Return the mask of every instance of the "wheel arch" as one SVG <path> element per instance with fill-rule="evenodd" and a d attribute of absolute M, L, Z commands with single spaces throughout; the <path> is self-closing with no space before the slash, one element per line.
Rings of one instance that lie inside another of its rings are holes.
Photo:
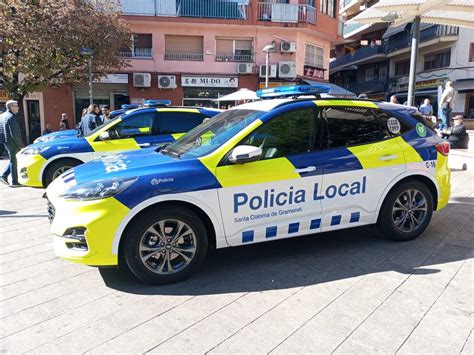
<path fill-rule="evenodd" d="M 62 155 L 53 158 L 47 161 L 47 162 L 43 167 L 40 173 L 40 179 L 44 187 L 45 183 L 45 177 L 49 167 L 53 164 L 59 161 L 64 160 L 74 160 L 78 162 L 81 164 L 85 163 L 86 161 L 77 157 L 73 156 L 66 155 Z"/>
<path fill-rule="evenodd" d="M 405 174 L 393 180 L 389 186 L 385 189 L 383 194 L 381 197 L 377 206 L 377 215 L 380 210 L 384 201 L 389 193 L 394 189 L 401 184 L 411 180 L 419 181 L 426 185 L 432 194 L 433 198 L 433 208 L 436 212 L 438 201 L 439 193 L 439 189 L 438 185 L 434 176 L 432 176 L 424 171 L 419 171 L 413 172 L 413 171 L 408 174 Z"/>

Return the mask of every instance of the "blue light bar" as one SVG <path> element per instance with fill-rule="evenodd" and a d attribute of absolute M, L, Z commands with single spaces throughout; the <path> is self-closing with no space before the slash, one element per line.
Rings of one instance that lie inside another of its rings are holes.
<path fill-rule="evenodd" d="M 139 105 L 137 104 L 123 104 L 122 106 L 121 104 L 121 109 L 129 110 L 131 109 L 135 109 L 139 107 Z"/>
<path fill-rule="evenodd" d="M 287 97 L 294 97 L 306 95 L 315 95 L 325 93 L 329 93 L 331 89 L 329 86 L 321 84 L 322 85 L 305 85 L 287 86 L 283 86 L 258 90 L 256 94 L 259 98 L 266 99 L 264 98 Z"/>
<path fill-rule="evenodd" d="M 165 106 L 171 105 L 171 100 L 145 100 L 144 102 L 144 106 L 147 107 Z"/>

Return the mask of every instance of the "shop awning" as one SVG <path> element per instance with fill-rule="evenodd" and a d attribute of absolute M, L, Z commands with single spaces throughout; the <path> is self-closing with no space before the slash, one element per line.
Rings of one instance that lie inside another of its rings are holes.
<path fill-rule="evenodd" d="M 384 34 L 383 33 L 382 39 L 385 39 L 396 34 L 404 31 L 407 25 L 408 24 L 404 24 L 396 26 L 393 25 L 389 26 Z"/>

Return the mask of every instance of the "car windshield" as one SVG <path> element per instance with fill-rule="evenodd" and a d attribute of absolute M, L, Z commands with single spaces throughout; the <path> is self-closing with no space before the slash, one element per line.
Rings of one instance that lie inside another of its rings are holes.
<path fill-rule="evenodd" d="M 104 126 L 109 124 L 110 123 L 115 121 L 120 118 L 124 116 L 124 114 L 117 116 L 110 120 L 106 122 L 105 122 L 99 126 L 98 126 L 87 134 L 86 137 L 92 136 L 93 135 L 103 128 Z"/>
<path fill-rule="evenodd" d="M 236 109 L 223 112 L 215 116 L 192 130 L 176 141 L 168 145 L 161 152 L 162 154 L 169 155 L 176 157 L 190 157 L 195 158 L 203 156 L 213 151 L 230 139 L 237 133 L 260 117 L 265 112 L 253 110 Z"/>

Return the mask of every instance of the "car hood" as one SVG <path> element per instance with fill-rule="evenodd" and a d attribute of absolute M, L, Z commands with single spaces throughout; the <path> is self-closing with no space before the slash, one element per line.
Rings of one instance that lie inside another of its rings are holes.
<path fill-rule="evenodd" d="M 49 142 L 55 140 L 67 138 L 69 138 L 77 135 L 77 131 L 74 129 L 70 129 L 72 130 L 67 130 L 59 131 L 47 134 L 40 137 L 35 140 L 35 143 L 44 142 Z"/>

